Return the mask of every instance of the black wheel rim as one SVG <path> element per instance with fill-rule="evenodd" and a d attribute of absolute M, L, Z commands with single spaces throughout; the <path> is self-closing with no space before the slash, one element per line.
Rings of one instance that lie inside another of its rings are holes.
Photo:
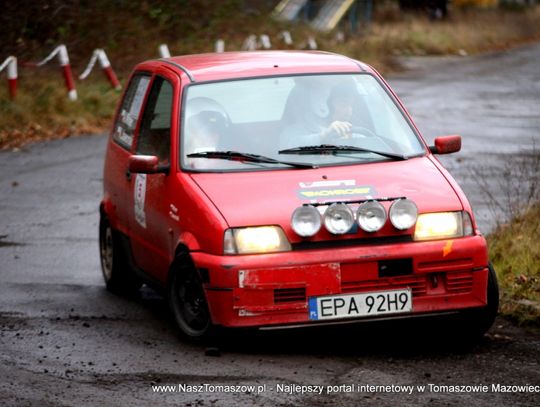
<path fill-rule="evenodd" d="M 177 281 L 176 294 L 176 312 L 179 320 L 179 324 L 184 332 L 191 336 L 201 336 L 206 332 L 210 324 L 209 315 L 206 301 L 203 290 L 193 271 L 189 271 L 185 276 L 179 276 Z"/>
<path fill-rule="evenodd" d="M 113 241 L 112 230 L 107 224 L 102 230 L 102 234 L 100 240 L 100 254 L 102 270 L 105 280 L 108 281 L 111 279 L 112 275 L 113 262 L 114 250 L 114 245 Z"/>

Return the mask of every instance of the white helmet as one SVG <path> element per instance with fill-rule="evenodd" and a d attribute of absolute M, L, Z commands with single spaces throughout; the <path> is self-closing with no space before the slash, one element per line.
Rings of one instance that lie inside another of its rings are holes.
<path fill-rule="evenodd" d="M 185 115 L 186 124 L 188 128 L 202 130 L 217 131 L 221 133 L 229 127 L 229 118 L 224 108 L 216 101 L 210 98 L 204 97 L 198 97 L 191 100 L 188 100 Z"/>

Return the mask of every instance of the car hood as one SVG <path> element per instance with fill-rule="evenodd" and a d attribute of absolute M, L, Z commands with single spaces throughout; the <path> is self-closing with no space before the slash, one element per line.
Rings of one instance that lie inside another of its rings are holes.
<path fill-rule="evenodd" d="M 224 173 L 193 173 L 192 177 L 221 213 L 230 227 L 236 227 L 260 225 L 280 225 L 286 230 L 290 229 L 290 218 L 294 209 L 305 203 L 343 202 L 373 198 L 388 198 L 407 197 L 415 202 L 420 213 L 427 212 L 461 210 L 463 206 L 450 184 L 428 156 L 401 161 L 382 162 L 350 166 L 339 166 L 314 169 L 293 169 L 270 171 Z"/>

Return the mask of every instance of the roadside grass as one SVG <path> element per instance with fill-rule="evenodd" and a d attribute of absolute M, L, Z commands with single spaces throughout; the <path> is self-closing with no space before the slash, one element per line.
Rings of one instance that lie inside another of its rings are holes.
<path fill-rule="evenodd" d="M 501 299 L 500 313 L 510 318 L 521 325 L 540 328 L 540 224 L 540 201 L 528 210 L 513 219 L 511 223 L 499 227 L 487 237 L 490 256 L 498 277 L 500 287 Z"/>
<path fill-rule="evenodd" d="M 30 77 L 25 77 L 20 81 L 25 85 L 20 87 L 15 101 L 9 100 L 6 89 L 0 89 L 0 149 L 16 148 L 26 143 L 50 139 L 64 138 L 76 135 L 94 133 L 100 133 L 107 131 L 120 93 L 112 89 L 108 83 L 99 81 L 77 83 L 78 100 L 73 102 L 68 99 L 60 72 L 55 74 L 51 73 Z"/>
<path fill-rule="evenodd" d="M 333 50 L 366 61 L 385 73 L 401 69 L 395 57 L 404 56 L 450 55 L 468 55 L 477 53 L 503 50 L 522 43 L 540 40 L 540 6 L 520 12 L 499 10 L 455 10 L 446 21 L 432 22 L 420 16 L 412 14 L 401 14 L 388 22 L 375 23 L 369 29 L 367 35 L 350 38 L 347 42 L 334 45 Z"/>
<path fill-rule="evenodd" d="M 109 42 L 104 46 L 123 85 L 132 66 L 138 61 L 157 57 L 157 47 L 162 42 L 167 42 L 172 53 L 177 55 L 200 52 L 211 52 L 216 38 L 223 38 L 226 43 L 226 50 L 239 50 L 249 33 L 268 34 L 273 40 L 273 48 L 287 48 L 278 38 L 281 31 L 286 29 L 290 31 L 295 42 L 294 48 L 304 48 L 309 35 L 316 37 L 320 49 L 344 54 L 367 62 L 384 74 L 401 70 L 398 57 L 412 55 L 463 55 L 504 49 L 510 46 L 540 39 L 540 5 L 519 11 L 496 10 L 453 10 L 446 21 L 432 22 L 422 14 L 400 13 L 397 6 L 378 9 L 373 23 L 368 27 L 361 27 L 358 34 L 345 34 L 345 41 L 338 41 L 334 33 L 317 35 L 306 25 L 277 22 L 269 17 L 269 9 L 254 10 L 245 15 L 231 11 L 236 2 L 231 0 L 221 4 L 208 12 L 188 18 L 180 13 L 178 18 L 193 25 L 192 29 L 178 35 L 179 26 L 163 7 L 152 7 L 144 11 L 147 18 L 142 17 L 137 6 L 124 18 L 104 14 Z M 10 101 L 5 86 L 0 86 L 0 149 L 15 148 L 28 142 L 86 133 L 100 133 L 108 130 L 120 94 L 109 88 L 100 72 L 94 72 L 85 82 L 76 82 L 80 100 L 74 102 L 68 101 L 60 73 L 51 65 L 38 70 L 21 66 L 17 99 Z M 75 73 L 81 72 L 88 56 L 83 50 L 94 46 L 99 27 L 71 16 L 70 25 L 66 23 L 65 38 L 60 39 L 68 45 L 78 44 L 71 58 Z M 33 54 L 26 50 L 25 58 L 36 60 L 37 44 L 32 44 Z M 79 38 L 78 32 L 84 32 L 86 40 Z M 51 48 L 55 45 L 49 41 L 46 46 Z M 113 25 L 118 32 L 110 32 Z"/>
<path fill-rule="evenodd" d="M 531 148 L 520 153 L 515 153 L 504 157 L 502 161 L 495 160 L 490 166 L 486 165 L 472 169 L 472 175 L 478 187 L 486 197 L 491 214 L 497 221 L 497 227 L 487 237 L 490 259 L 493 264 L 499 280 L 501 300 L 500 305 L 500 313 L 523 325 L 540 329 L 540 221 L 540 151 L 533 138 Z M 494 176 L 495 171 L 499 176 Z"/>

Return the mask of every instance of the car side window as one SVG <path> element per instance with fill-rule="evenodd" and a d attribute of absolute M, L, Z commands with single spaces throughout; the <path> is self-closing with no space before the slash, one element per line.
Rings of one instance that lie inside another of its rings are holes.
<path fill-rule="evenodd" d="M 113 139 L 126 148 L 131 149 L 133 142 L 134 134 L 146 92 L 151 78 L 147 75 L 139 75 L 134 76 L 130 83 L 123 100 L 117 120 L 114 128 Z"/>
<path fill-rule="evenodd" d="M 161 163 L 169 162 L 170 150 L 170 138 L 171 118 L 173 98 L 173 87 L 168 81 L 161 77 L 156 76 L 152 85 L 142 118 L 136 150 L 137 154 L 150 155 L 156 155 Z"/>

